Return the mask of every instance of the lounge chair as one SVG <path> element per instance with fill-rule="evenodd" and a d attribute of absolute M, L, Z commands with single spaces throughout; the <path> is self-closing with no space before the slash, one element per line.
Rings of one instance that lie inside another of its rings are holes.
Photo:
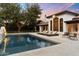
<path fill-rule="evenodd" d="M 78 40 L 77 35 L 76 33 L 70 33 L 69 36 L 69 38 L 74 40 Z"/>
<path fill-rule="evenodd" d="M 54 32 L 47 33 L 47 36 L 57 36 L 60 35 L 56 32 L 58 31 L 52 31 Z"/>
<path fill-rule="evenodd" d="M 41 35 L 48 33 L 48 31 L 44 31 L 42 32 L 38 32 L 38 34 L 43 34 Z"/>
<path fill-rule="evenodd" d="M 53 31 L 45 33 L 44 32 L 40 33 L 37 34 L 39 34 L 49 36 L 58 36 L 58 35 L 57 31 L 51 32 Z"/>

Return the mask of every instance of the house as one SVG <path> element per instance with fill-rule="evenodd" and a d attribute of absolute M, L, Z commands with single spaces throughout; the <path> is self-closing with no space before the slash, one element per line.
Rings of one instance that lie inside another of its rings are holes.
<path fill-rule="evenodd" d="M 37 25 L 39 25 L 39 30 L 40 32 L 47 31 L 50 33 L 52 30 L 52 32 L 55 31 L 64 33 L 65 32 L 71 32 L 72 31 L 72 27 L 71 23 L 72 23 L 76 22 L 74 23 L 79 22 L 78 20 L 74 20 L 76 19 L 78 19 L 74 17 L 77 17 L 79 14 L 79 13 L 75 12 L 76 11 L 67 10 L 63 10 L 61 11 L 51 12 L 51 11 L 46 14 L 45 15 L 45 19 L 46 19 L 44 23 L 44 21 Z M 74 27 L 75 29 L 73 30 L 76 30 L 75 26 L 77 25 L 75 23 Z M 78 18 L 79 19 L 79 16 Z M 43 19 L 42 18 L 42 20 L 43 20 Z M 72 21 L 72 19 L 73 19 L 73 20 Z M 78 27 L 79 27 L 79 26 L 78 25 Z M 78 30 L 79 30 L 79 29 L 78 28 Z"/>
<path fill-rule="evenodd" d="M 79 33 L 79 16 L 77 16 L 73 18 L 71 19 L 73 20 L 65 21 L 67 27 L 67 31 L 73 33 L 71 32 L 75 32 Z"/>

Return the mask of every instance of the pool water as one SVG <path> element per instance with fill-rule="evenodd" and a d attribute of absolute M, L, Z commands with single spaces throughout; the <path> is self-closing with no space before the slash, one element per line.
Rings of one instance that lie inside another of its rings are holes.
<path fill-rule="evenodd" d="M 8 55 L 21 52 L 27 51 L 40 48 L 49 46 L 54 45 L 58 44 L 57 43 L 48 41 L 38 37 L 30 35 L 9 35 L 8 37 L 9 41 L 6 48 L 6 53 L 1 52 L 3 51 L 3 44 L 0 50 L 0 55 Z"/>

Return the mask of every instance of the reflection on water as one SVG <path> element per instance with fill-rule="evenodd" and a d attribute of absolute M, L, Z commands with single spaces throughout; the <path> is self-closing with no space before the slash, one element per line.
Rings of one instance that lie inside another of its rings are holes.
<path fill-rule="evenodd" d="M 21 36 L 15 35 L 11 35 L 7 37 L 10 39 L 6 48 L 6 52 L 10 54 L 21 52 L 30 50 L 39 48 L 53 45 L 58 44 L 56 43 L 52 43 L 43 39 L 35 37 L 28 35 L 19 35 Z M 0 55 L 2 55 L 1 52 L 3 50 L 0 50 Z M 6 53 L 6 55 L 7 55 L 7 54 Z"/>
<path fill-rule="evenodd" d="M 26 37 L 28 38 L 26 39 L 28 43 L 31 43 L 32 42 L 30 37 Z"/>

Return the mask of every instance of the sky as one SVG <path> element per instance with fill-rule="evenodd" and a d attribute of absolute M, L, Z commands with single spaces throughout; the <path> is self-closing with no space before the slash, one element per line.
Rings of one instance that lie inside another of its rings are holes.
<path fill-rule="evenodd" d="M 38 4 L 40 5 L 40 9 L 41 7 L 44 11 L 51 10 L 58 10 L 62 9 L 73 10 L 79 12 L 79 3 L 45 3 L 47 4 L 43 3 L 45 4 Z"/>
<path fill-rule="evenodd" d="M 40 8 L 44 11 L 53 10 L 57 10 L 64 9 L 73 10 L 79 12 L 79 3 L 39 3 Z M 21 4 L 22 6 L 22 8 L 27 8 L 25 4 Z"/>

